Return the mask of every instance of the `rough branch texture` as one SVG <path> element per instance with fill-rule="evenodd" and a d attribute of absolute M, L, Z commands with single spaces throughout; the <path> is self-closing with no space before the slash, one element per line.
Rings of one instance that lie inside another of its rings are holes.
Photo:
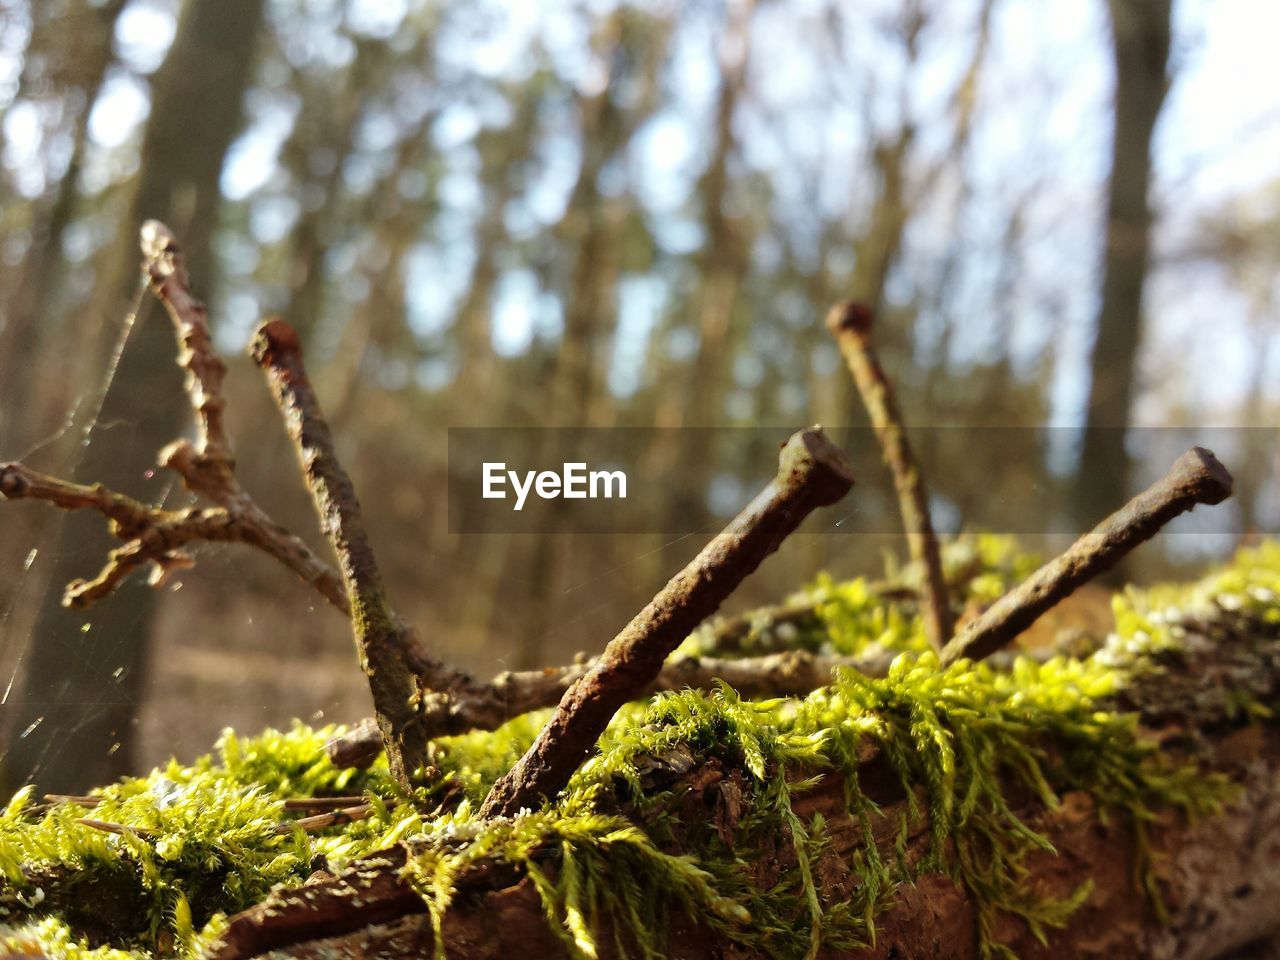
<path fill-rule="evenodd" d="M 179 440 L 160 451 L 159 464 L 180 474 L 187 488 L 217 505 L 173 511 L 153 507 L 97 484 L 87 487 L 34 471 L 20 463 L 0 464 L 0 495 L 7 499 L 40 499 L 67 510 L 92 509 L 108 519 L 112 535 L 123 541 L 96 577 L 72 581 L 64 591 L 63 604 L 72 607 L 86 607 L 110 594 L 134 572 L 149 563 L 156 565 L 151 583 L 160 584 L 169 572 L 195 562 L 182 548 L 200 541 L 235 542 L 253 546 L 273 556 L 326 598 L 340 612 L 350 615 L 340 576 L 299 538 L 271 519 L 240 486 L 234 472 L 235 464 L 221 418 L 225 403 L 220 391 L 226 370 L 212 347 L 204 305 L 192 297 L 181 251 L 170 230 L 156 221 L 147 221 L 139 234 L 144 268 L 152 292 L 161 300 L 174 324 L 179 343 L 178 362 L 186 371 L 186 387 L 196 422 L 195 441 Z"/>
<path fill-rule="evenodd" d="M 300 343 L 295 331 L 281 319 L 264 323 L 255 334 L 252 346 L 253 357 L 265 372 L 292 439 L 324 530 L 338 557 L 350 605 L 359 661 L 368 679 L 392 774 L 403 785 L 424 757 L 427 740 L 420 723 L 418 706 L 421 696 L 418 678 L 409 664 L 408 649 L 416 644 L 408 628 L 396 617 L 387 604 L 379 570 L 363 524 L 360 507 L 352 483 L 337 458 L 329 431 L 303 366 Z"/>
<path fill-rule="evenodd" d="M 947 664 L 963 657 L 979 660 L 1002 648 L 1052 606 L 1107 569 L 1135 547 L 1154 536 L 1165 524 L 1199 504 L 1214 505 L 1231 496 L 1233 478 L 1211 452 L 1196 446 L 1178 458 L 1168 474 L 1103 521 L 1089 533 L 1077 540 L 1067 551 L 1043 567 L 1003 597 L 969 625 L 943 650 L 942 661 Z"/>
<path fill-rule="evenodd" d="M 1003 920 L 995 934 L 1024 960 L 1108 960 L 1115 958 L 1212 960 L 1280 932 L 1280 808 L 1280 733 L 1273 724 L 1238 724 L 1239 698 L 1272 704 L 1280 693 L 1280 640 L 1275 626 L 1236 624 L 1225 610 L 1211 622 L 1185 621 L 1185 648 L 1172 668 L 1131 682 L 1110 706 L 1137 712 L 1152 739 L 1207 762 L 1241 786 L 1229 808 L 1192 826 L 1170 815 L 1148 826 L 1169 923 L 1159 922 L 1145 896 L 1135 888 L 1132 838 L 1121 817 L 1102 822 L 1089 795 L 1069 792 L 1055 811 L 1022 798 L 1014 812 L 1052 841 L 1057 853 L 1035 853 L 1026 865 L 1042 894 L 1065 897 L 1090 880 L 1094 887 L 1083 907 L 1043 945 L 1014 917 Z M 397 847 L 337 877 L 319 877 L 304 887 L 280 891 L 267 902 L 233 918 L 215 960 L 245 960 L 275 950 L 276 960 L 352 956 L 381 960 L 430 955 L 434 942 L 422 902 L 399 876 L 407 851 Z M 566 958 L 564 944 L 551 930 L 531 884 L 493 864 L 459 877 L 460 895 L 445 919 L 444 931 L 451 960 L 486 960 L 513 955 Z M 893 905 L 877 919 L 877 941 L 870 949 L 822 952 L 824 958 L 976 960 L 975 906 L 963 889 L 939 873 L 898 889 Z M 814 868 L 826 896 L 838 896 L 843 884 L 856 881 L 847 867 L 863 833 L 846 812 L 843 778 L 829 774 L 795 800 L 795 813 L 806 822 L 817 812 L 826 815 L 829 848 Z M 905 797 L 886 759 L 873 752 L 859 759 L 859 788 L 883 810 L 872 825 L 883 851 L 893 850 Z M 706 759 L 667 788 L 686 811 L 713 810 L 721 783 L 733 772 Z M 692 919 L 677 923 L 668 936 L 671 957 L 692 960 L 743 956 Z M 928 824 L 920 821 L 906 841 L 908 856 L 920 855 L 927 843 Z M 604 936 L 602 956 L 612 956 Z"/>
<path fill-rule="evenodd" d="M 826 322 L 846 362 L 868 413 L 885 461 L 892 473 L 911 558 L 922 574 L 920 607 L 927 637 L 936 650 L 941 650 L 951 637 L 953 623 L 937 538 L 931 520 L 926 489 L 910 446 L 890 381 L 880 363 L 871 341 L 872 312 L 865 304 L 851 301 L 835 305 L 828 314 Z"/>
<path fill-rule="evenodd" d="M 224 400 L 221 393 L 226 368 L 213 349 L 204 305 L 191 296 L 188 277 L 180 248 L 171 231 L 158 220 L 144 222 L 140 232 L 143 265 L 151 290 L 164 305 L 174 324 L 179 340 L 178 364 L 186 371 L 185 385 L 196 419 L 197 432 L 195 442 L 176 441 L 161 454 L 162 463 L 180 470 L 189 488 L 218 500 L 235 489 L 234 459 L 223 425 Z"/>
<path fill-rule="evenodd" d="M 700 622 L 713 613 L 727 597 L 814 509 L 837 502 L 853 485 L 853 474 L 843 454 L 827 440 L 818 427 L 795 434 L 782 448 L 777 476 L 762 492 L 611 641 L 599 661 L 567 690 L 555 713 L 532 746 L 511 771 L 496 783 L 482 809 L 483 817 L 510 816 L 557 793 L 587 755 L 617 710 L 648 687 L 660 672 L 663 662 Z"/>

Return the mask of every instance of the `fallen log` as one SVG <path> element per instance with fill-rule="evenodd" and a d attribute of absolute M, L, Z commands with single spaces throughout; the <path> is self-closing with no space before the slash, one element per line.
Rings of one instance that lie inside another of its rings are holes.
<path fill-rule="evenodd" d="M 1174 809 L 1154 810 L 1149 819 L 1104 814 L 1104 803 L 1084 790 L 1063 791 L 1053 806 L 1024 785 L 1008 784 L 1011 813 L 1053 846 L 1032 852 L 1019 867 L 1042 902 L 1081 901 L 1062 916 L 1060 929 L 1033 929 L 1014 910 L 985 911 L 961 873 L 930 862 L 933 829 L 928 815 L 911 817 L 907 809 L 922 806 L 923 786 L 907 791 L 884 751 L 861 743 L 854 782 L 841 770 L 787 769 L 789 780 L 817 776 L 794 796 L 795 823 L 813 825 L 821 814 L 825 841 L 810 866 L 823 910 L 854 899 L 868 880 L 866 830 L 849 804 L 850 788 L 870 802 L 877 857 L 921 868 L 911 882 L 898 882 L 875 918 L 874 939 L 861 945 L 828 943 L 812 955 L 833 958 L 975 958 L 1009 951 L 1021 958 L 1217 958 L 1280 934 L 1280 730 L 1265 717 L 1280 692 L 1280 629 L 1273 612 L 1255 615 L 1220 608 L 1166 625 L 1178 644 L 1139 650 L 1112 645 L 1098 655 L 1128 663 L 1127 682 L 1098 702 L 1100 709 L 1131 711 L 1141 726 L 1141 739 L 1176 762 L 1194 763 L 1205 779 L 1218 774 L 1233 785 L 1229 800 L 1216 812 L 1190 820 Z M 575 953 L 549 919 L 533 878 L 507 864 L 485 859 L 458 877 L 456 894 L 437 926 L 405 869 L 416 853 L 409 842 L 336 875 L 277 893 L 265 902 L 232 918 L 212 958 L 234 960 L 259 956 L 398 958 L 431 954 L 440 930 L 447 956 L 461 960 L 507 956 L 566 957 Z M 753 803 L 763 802 L 748 770 L 718 754 L 685 752 L 651 758 L 645 778 L 645 793 L 668 796 L 680 823 L 712 822 L 730 846 L 740 839 Z M 676 915 L 667 928 L 667 956 L 688 959 L 755 956 L 705 915 Z M 772 850 L 749 864 L 755 881 L 766 888 L 793 865 L 798 848 L 783 831 Z M 595 941 L 599 956 L 621 956 L 612 936 L 601 934 Z M 555 876 L 556 849 L 541 851 L 539 874 Z M 670 837 L 670 852 L 681 852 L 682 837 Z M 622 797 L 622 813 L 642 818 Z M 1138 882 L 1145 876 L 1154 898 Z"/>

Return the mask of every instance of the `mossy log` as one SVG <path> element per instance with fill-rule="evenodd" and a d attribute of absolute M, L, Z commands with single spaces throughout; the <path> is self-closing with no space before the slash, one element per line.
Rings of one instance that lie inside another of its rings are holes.
<path fill-rule="evenodd" d="M 1042 943 L 1016 915 L 998 915 L 990 939 L 1022 958 L 1217 958 L 1280 934 L 1280 728 L 1258 719 L 1280 694 L 1280 627 L 1219 610 L 1213 617 L 1185 622 L 1181 648 L 1156 653 L 1160 669 L 1140 672 L 1106 705 L 1139 714 L 1143 737 L 1159 744 L 1162 753 L 1226 775 L 1239 789 L 1221 812 L 1190 822 L 1176 813 L 1159 814 L 1144 830 L 1158 898 L 1144 893 L 1138 879 L 1144 868 L 1131 821 L 1101 815 L 1092 797 L 1081 791 L 1067 793 L 1055 810 L 1014 786 L 1008 802 L 1023 821 L 1052 841 L 1053 850 L 1034 853 L 1024 862 L 1037 895 L 1065 900 L 1087 888 L 1084 903 Z M 336 877 L 322 874 L 232 918 L 215 957 L 230 960 L 267 955 L 276 958 L 397 958 L 430 956 L 436 945 L 424 901 L 401 875 L 412 849 L 403 846 L 362 862 Z M 464 874 L 442 926 L 447 956 L 460 960 L 506 957 L 568 957 L 570 950 L 549 923 L 533 882 L 508 866 L 496 865 Z M 874 944 L 854 949 L 823 949 L 819 957 L 974 959 L 982 955 L 978 910 L 967 890 L 942 873 L 929 873 L 898 887 L 888 908 L 876 917 Z M 645 778 L 645 791 L 669 792 L 683 822 L 713 822 L 729 843 L 752 797 L 749 774 L 720 758 L 683 753 L 654 759 Z M 828 843 L 812 867 L 819 895 L 827 905 L 850 897 L 862 880 L 849 863 L 866 835 L 849 814 L 843 775 L 829 771 L 794 799 L 794 812 L 806 822 L 819 812 L 826 818 Z M 858 765 L 858 788 L 879 807 L 872 830 L 886 854 L 895 844 L 899 812 L 907 801 L 900 780 L 884 757 L 868 746 Z M 673 918 L 666 948 L 672 958 L 734 958 L 752 955 L 696 916 Z M 768 885 L 794 860 L 794 846 L 780 834 L 776 851 L 756 858 L 750 867 L 759 884 Z M 910 858 L 926 857 L 930 832 L 927 819 L 915 819 L 905 850 Z M 600 956 L 613 955 L 613 937 L 599 937 Z"/>

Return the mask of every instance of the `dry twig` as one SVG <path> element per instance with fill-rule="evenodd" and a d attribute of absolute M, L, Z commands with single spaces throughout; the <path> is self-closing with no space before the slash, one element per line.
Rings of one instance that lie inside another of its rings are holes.
<path fill-rule="evenodd" d="M 290 811 L 327 811 L 359 806 L 368 802 L 364 796 L 340 796 L 336 797 L 302 797 L 289 799 L 284 801 L 284 809 Z"/>
<path fill-rule="evenodd" d="M 953 622 L 937 538 L 931 520 L 926 489 L 910 447 L 892 387 L 871 342 L 871 330 L 874 319 L 870 309 L 862 303 L 849 301 L 835 305 L 828 314 L 826 322 L 840 349 L 867 410 L 885 461 L 892 473 L 912 561 L 922 573 L 920 607 L 927 637 L 936 650 L 941 650 L 951 636 Z"/>
<path fill-rule="evenodd" d="M 855 656 L 818 655 L 802 650 L 785 650 L 759 657 L 731 659 L 704 657 L 683 657 L 666 662 L 653 682 L 635 691 L 635 699 L 657 692 L 694 688 L 707 689 L 720 679 L 746 697 L 801 696 L 830 683 L 833 671 L 839 668 L 853 669 L 871 676 L 884 675 L 895 654 L 880 649 Z M 475 686 L 450 700 L 448 709 L 431 728 L 431 736 L 453 735 L 473 730 L 493 730 L 519 715 L 556 705 L 571 686 L 593 669 L 600 660 L 595 659 L 554 669 L 502 673 L 488 684 Z M 327 744 L 327 753 L 334 766 L 364 768 L 373 761 L 383 747 L 376 721 L 367 718 Z"/>
<path fill-rule="evenodd" d="M 367 802 L 363 804 L 330 811 L 292 821 L 279 824 L 274 831 L 279 834 L 289 834 L 298 829 L 313 831 L 346 824 L 365 819 L 370 815 L 372 808 Z"/>
<path fill-rule="evenodd" d="M 171 571 L 194 563 L 185 546 L 202 541 L 245 543 L 270 554 L 312 586 L 343 614 L 350 613 L 339 575 L 301 540 L 269 517 L 239 485 L 222 419 L 225 403 L 220 392 L 225 369 L 212 348 L 204 305 L 191 296 L 181 250 L 166 226 L 149 220 L 141 230 L 142 265 L 150 286 L 172 318 L 180 345 L 178 362 L 186 371 L 186 388 L 196 419 L 195 441 L 179 440 L 160 451 L 160 464 L 179 473 L 188 489 L 215 503 L 216 507 L 195 507 L 174 511 L 154 507 L 96 484 L 88 487 L 37 472 L 19 463 L 0 464 L 0 495 L 7 499 L 40 499 L 65 509 L 92 509 L 102 514 L 122 546 L 110 552 L 107 563 L 94 579 L 72 581 L 64 592 L 63 605 L 84 608 L 114 591 L 137 569 L 153 563 L 152 585 L 160 584 Z"/>
<path fill-rule="evenodd" d="M 395 615 L 388 604 L 372 548 L 367 536 L 354 488 L 335 451 L 330 432 L 303 365 L 300 341 L 292 327 L 277 318 L 261 325 L 253 338 L 252 355 L 265 373 L 297 453 L 325 533 L 339 560 L 352 613 L 353 629 L 361 665 L 368 679 L 392 774 L 400 782 L 407 785 L 411 773 L 424 756 L 428 737 L 424 716 L 424 696 L 431 691 L 447 691 L 469 685 L 471 678 L 425 653 L 410 628 Z"/>
<path fill-rule="evenodd" d="M 509 816 L 559 792 L 588 753 L 618 708 L 644 690 L 657 677 L 667 656 L 705 618 L 816 508 L 837 502 L 853 485 L 853 475 L 844 454 L 829 442 L 818 427 L 796 433 L 783 447 L 777 477 L 611 641 L 599 660 L 566 691 L 552 717 L 517 765 L 496 783 L 481 809 L 482 817 Z"/>
<path fill-rule="evenodd" d="M 1066 552 L 1047 564 L 1001 598 L 953 639 L 941 653 L 944 665 L 964 657 L 979 661 L 1002 648 L 1055 604 L 1110 567 L 1140 543 L 1145 542 L 1171 520 L 1199 504 L 1214 505 L 1231 495 L 1233 481 L 1227 470 L 1207 449 L 1194 447 L 1179 457 L 1167 474 L 1074 543 Z"/>
<path fill-rule="evenodd" d="M 98 830 L 116 835 L 124 835 L 131 834 L 144 839 L 151 837 L 153 833 L 145 829 L 117 823 L 98 820 L 90 818 L 80 818 L 76 821 L 81 824 Z"/>

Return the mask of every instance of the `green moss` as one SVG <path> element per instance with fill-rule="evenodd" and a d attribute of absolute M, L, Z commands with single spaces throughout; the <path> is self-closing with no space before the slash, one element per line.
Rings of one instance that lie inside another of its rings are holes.
<path fill-rule="evenodd" d="M 862 577 L 839 582 L 824 572 L 811 584 L 789 596 L 780 607 L 766 608 L 750 616 L 750 628 L 732 652 L 749 656 L 785 647 L 819 653 L 857 655 L 874 645 L 886 651 L 924 653 L 929 647 L 913 597 L 919 581 L 914 568 L 900 566 L 892 555 L 885 556 L 886 577 L 874 582 Z M 953 605 L 959 610 L 971 603 L 989 604 L 1030 574 L 1039 565 L 1036 557 L 1020 552 L 1013 537 L 987 534 L 957 538 L 944 542 L 941 555 Z M 688 656 L 725 655 L 718 650 L 714 623 L 697 630 L 681 647 L 680 653 Z M 780 623 L 775 618 L 781 609 L 793 612 Z"/>
<path fill-rule="evenodd" d="M 1135 717 L 1103 708 L 1137 670 L 1159 669 L 1158 652 L 1177 648 L 1184 618 L 1229 609 L 1260 624 L 1280 623 L 1280 546 L 1267 544 L 1193 586 L 1127 593 L 1117 600 L 1118 630 L 1105 649 L 1090 659 L 1018 660 L 1009 671 L 961 663 L 944 670 L 922 648 L 915 614 L 872 595 L 861 582 L 815 584 L 826 644 L 849 651 L 872 641 L 904 650 L 883 680 L 846 672 L 803 700 L 744 701 L 728 688 L 665 695 L 623 710 L 557 802 L 510 820 L 480 823 L 473 813 L 484 793 L 532 741 L 544 716 L 521 717 L 498 731 L 450 738 L 433 743 L 431 760 L 443 777 L 406 804 L 380 762 L 367 772 L 336 770 L 324 758 L 323 742 L 336 731 L 302 727 L 246 739 L 224 734 L 216 754 L 98 790 L 94 810 L 65 803 L 34 815 L 29 795 L 18 794 L 0 817 L 0 867 L 8 881 L 0 907 L 55 956 L 84 957 L 191 955 L 216 934 L 227 914 L 261 900 L 273 883 L 301 884 L 319 856 L 332 868 L 400 840 L 410 841 L 406 873 L 440 926 L 459 879 L 480 862 L 504 861 L 533 879 L 550 923 L 574 956 L 596 956 L 600 936 L 615 936 L 633 954 L 661 957 L 667 917 L 686 911 L 759 955 L 803 958 L 822 947 L 872 942 L 877 919 L 902 883 L 939 869 L 967 888 L 979 907 L 979 938 L 987 955 L 1007 953 L 991 936 L 999 912 L 1020 916 L 1038 936 L 1061 924 L 1089 892 L 1085 886 L 1063 901 L 1036 897 L 1026 878 L 1026 857 L 1050 844 L 1011 804 L 1013 794 L 1052 810 L 1068 791 L 1087 790 L 1105 814 L 1129 820 L 1138 838 L 1139 883 L 1154 891 L 1143 830 L 1157 811 L 1172 809 L 1194 816 L 1214 810 L 1231 792 L 1227 782 L 1169 760 L 1137 736 Z M 40 883 L 61 871 L 100 876 L 127 888 L 146 905 L 143 921 L 96 952 L 58 916 L 42 916 L 58 898 Z M 280 832 L 287 797 L 366 793 L 376 804 L 370 819 L 314 833 Z M 799 815 L 797 800 L 830 772 L 842 775 L 844 808 L 862 842 L 837 855 L 828 821 Z M 988 539 L 971 549 L 965 596 L 996 592 L 1026 566 L 1000 540 Z M 698 763 L 717 764 L 741 800 L 711 816 L 682 814 L 686 774 Z M 859 788 L 868 761 L 888 770 L 904 801 L 882 810 Z M 424 821 L 420 809 L 460 786 L 461 804 Z M 118 837 L 76 822 L 87 815 L 130 828 Z M 896 844 L 876 846 L 885 816 L 895 816 Z M 842 863 L 846 886 L 832 890 L 829 866 Z M 1266 714 L 1246 706 L 1240 718 Z"/>

